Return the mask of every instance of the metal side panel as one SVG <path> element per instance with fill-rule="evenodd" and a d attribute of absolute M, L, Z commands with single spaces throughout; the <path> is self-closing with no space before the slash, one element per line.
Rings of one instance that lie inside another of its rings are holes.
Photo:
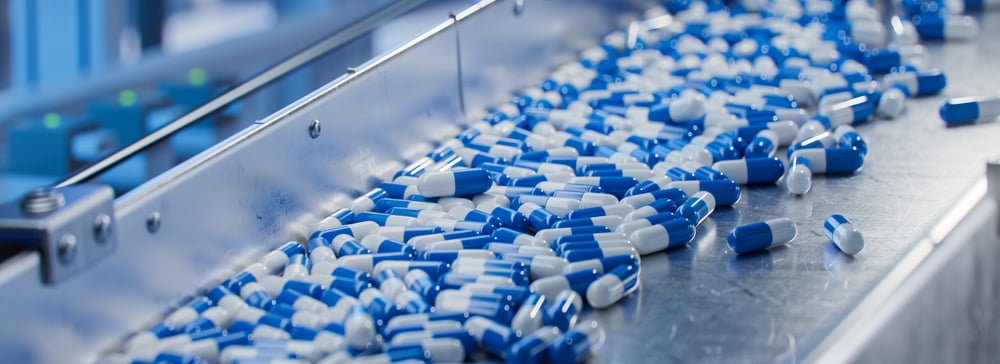
<path fill-rule="evenodd" d="M 372 61 L 203 154 L 153 180 L 117 200 L 119 247 L 109 259 L 56 286 L 40 286 L 37 255 L 25 254 L 9 261 L 3 271 L 0 319 L 7 329 L 0 331 L 0 356 L 7 362 L 50 362 L 94 361 L 99 350 L 110 348 L 128 333 L 140 329 L 180 299 L 217 280 L 236 264 L 259 254 L 261 250 L 308 234 L 309 225 L 330 211 L 336 199 L 369 188 L 374 178 L 381 178 L 402 166 L 401 157 L 428 150 L 430 140 L 454 135 L 458 129 L 450 126 L 461 119 L 459 100 L 454 28 L 448 20 L 421 39 L 387 56 Z M 309 133 L 313 119 L 321 122 L 321 133 L 314 140 Z M 159 216 L 155 224 L 148 223 L 153 214 Z"/>
<path fill-rule="evenodd" d="M 933 235 L 919 242 L 897 268 L 844 322 L 812 356 L 816 361 L 834 363 L 849 362 L 872 363 L 983 363 L 995 361 L 1000 353 L 1000 319 L 997 304 L 1000 300 L 1000 266 L 995 262 L 1000 255 L 999 215 L 996 200 L 990 196 L 983 198 L 986 184 L 984 180 L 970 191 L 968 198 L 956 204 L 956 211 L 945 216 L 941 224 L 953 224 L 942 239 L 935 241 Z M 894 274 L 896 270 L 906 274 Z"/>

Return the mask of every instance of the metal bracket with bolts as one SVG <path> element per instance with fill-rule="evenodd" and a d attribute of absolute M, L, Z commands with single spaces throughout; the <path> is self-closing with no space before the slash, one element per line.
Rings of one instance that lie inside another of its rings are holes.
<path fill-rule="evenodd" d="M 110 187 L 101 185 L 81 184 L 59 188 L 41 187 L 30 192 L 19 200 L 0 204 L 0 244 L 20 246 L 39 251 L 42 263 L 41 279 L 48 284 L 56 283 L 71 277 L 114 251 L 117 243 L 113 205 L 114 193 Z"/>

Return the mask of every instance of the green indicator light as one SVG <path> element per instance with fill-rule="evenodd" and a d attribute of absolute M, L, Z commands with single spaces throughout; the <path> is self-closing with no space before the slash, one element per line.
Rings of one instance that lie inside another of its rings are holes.
<path fill-rule="evenodd" d="M 131 107 L 135 105 L 137 97 L 135 91 L 127 89 L 120 92 L 118 96 L 118 101 L 121 107 Z"/>
<path fill-rule="evenodd" d="M 206 83 L 207 77 L 205 70 L 201 68 L 196 68 L 189 70 L 187 77 L 189 84 L 193 86 L 201 86 Z"/>
<path fill-rule="evenodd" d="M 47 113 L 44 117 L 44 122 L 43 120 L 44 126 L 48 129 L 58 129 L 61 123 L 61 118 L 59 114 L 55 113 Z"/>

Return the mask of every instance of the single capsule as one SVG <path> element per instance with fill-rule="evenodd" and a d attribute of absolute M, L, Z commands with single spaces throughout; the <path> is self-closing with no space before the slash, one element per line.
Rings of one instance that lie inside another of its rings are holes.
<path fill-rule="evenodd" d="M 485 294 L 490 295 L 494 294 L 499 295 L 505 299 L 510 305 L 515 305 L 523 301 L 530 293 L 527 287 L 521 286 L 496 285 L 484 283 L 470 283 L 463 286 L 458 290 L 478 294 Z"/>
<path fill-rule="evenodd" d="M 646 218 L 658 214 L 676 211 L 678 205 L 669 199 L 665 198 L 663 199 L 657 200 L 645 206 L 637 208 L 632 212 L 625 216 L 624 220 L 628 222 Z"/>
<path fill-rule="evenodd" d="M 259 262 L 265 266 L 270 274 L 274 275 L 281 271 L 288 264 L 290 257 L 299 254 L 305 254 L 306 252 L 304 246 L 298 242 L 294 241 L 290 241 L 274 249 L 259 260 Z"/>
<path fill-rule="evenodd" d="M 466 331 L 474 338 L 481 348 L 487 352 L 502 358 L 508 347 L 518 339 L 518 336 L 513 329 L 497 322 L 484 317 L 470 317 L 463 326 Z"/>
<path fill-rule="evenodd" d="M 803 158 L 808 160 L 810 164 L 810 170 L 815 174 L 826 174 L 853 173 L 860 169 L 864 163 L 864 157 L 860 150 L 844 148 L 808 148 L 797 150 L 791 154 L 790 159 L 794 160 L 798 158 Z"/>
<path fill-rule="evenodd" d="M 695 193 L 676 210 L 677 214 L 689 220 L 696 226 L 700 225 L 715 209 L 716 205 L 716 201 L 713 194 L 704 191 L 700 191 Z"/>
<path fill-rule="evenodd" d="M 724 174 L 732 180 L 741 185 L 749 184 L 768 183 L 773 183 L 779 179 L 784 172 L 784 165 L 780 159 L 763 157 L 764 158 L 748 158 L 736 160 L 730 160 L 717 162 L 712 165 L 712 168 Z"/>
<path fill-rule="evenodd" d="M 582 297 L 576 292 L 567 289 L 560 292 L 551 302 L 543 313 L 543 321 L 545 325 L 556 327 L 563 331 L 569 330 L 574 327 L 579 319 L 583 305 Z"/>
<path fill-rule="evenodd" d="M 431 331 L 448 331 L 462 328 L 463 322 L 469 317 L 464 313 L 444 313 L 436 312 L 434 313 L 406 314 L 397 316 L 391 319 L 384 327 L 381 334 L 386 341 L 391 341 L 396 335 L 408 332 Z"/>
<path fill-rule="evenodd" d="M 388 192 L 380 188 L 375 188 L 370 191 L 354 199 L 349 209 L 355 212 L 364 212 L 373 210 L 379 200 L 389 197 Z"/>
<path fill-rule="evenodd" d="M 632 264 L 624 264 L 618 266 L 605 274 L 600 278 L 595 281 L 588 287 L 586 295 L 588 302 L 595 308 L 600 309 L 608 307 L 612 305 L 633 292 L 638 288 L 639 270 L 639 266 Z"/>
<path fill-rule="evenodd" d="M 880 116 L 887 119 L 893 119 L 902 114 L 906 106 L 907 101 L 909 97 L 909 92 L 902 87 L 896 85 L 885 90 L 879 98 L 878 107 L 877 109 Z"/>
<path fill-rule="evenodd" d="M 198 318 L 200 314 L 213 306 L 212 301 L 207 297 L 202 296 L 194 299 L 189 302 L 184 306 L 176 310 L 166 317 L 163 321 L 164 324 L 171 328 L 178 328 L 191 322 Z"/>
<path fill-rule="evenodd" d="M 602 346 L 606 335 L 604 329 L 595 321 L 590 321 L 581 324 L 572 329 L 555 339 L 548 350 L 549 359 L 556 364 L 570 364 L 584 362 L 588 357 Z"/>
<path fill-rule="evenodd" d="M 733 249 L 736 254 L 743 254 L 784 245 L 795 238 L 797 231 L 796 227 L 793 221 L 787 218 L 779 218 L 740 226 L 733 229 L 727 236 L 727 244 Z"/>
<path fill-rule="evenodd" d="M 607 273 L 621 265 L 631 264 L 638 265 L 641 260 L 638 254 L 628 254 L 624 255 L 612 256 L 608 257 L 584 260 L 567 264 L 564 270 L 565 274 L 586 270 L 595 270 L 600 274 Z"/>
<path fill-rule="evenodd" d="M 534 203 L 524 203 L 516 210 L 527 217 L 530 225 L 535 231 L 546 229 L 552 226 L 556 222 L 560 220 L 559 216 Z"/>
<path fill-rule="evenodd" d="M 626 197 L 621 200 L 621 204 L 630 206 L 634 209 L 647 205 L 657 200 L 665 198 L 669 199 L 678 205 L 683 203 L 688 198 L 689 192 L 682 188 L 668 187 L 670 188 L 659 189 L 655 191 L 636 194 Z M 698 192 L 700 185 L 700 181 L 684 181 L 683 183 L 675 182 L 669 182 L 668 185 L 676 183 L 683 184 L 690 187 L 690 193 Z"/>
<path fill-rule="evenodd" d="M 532 235 L 523 233 L 523 232 L 512 229 L 505 228 L 501 228 L 494 231 L 492 235 L 494 241 L 525 246 L 549 246 L 545 242 L 537 238 Z"/>
<path fill-rule="evenodd" d="M 950 15 L 927 13 L 923 13 L 912 18 L 913 23 L 917 31 L 921 37 L 928 39 L 967 40 L 976 37 L 979 33 L 979 25 L 977 21 L 970 16 L 956 15 Z"/>
<path fill-rule="evenodd" d="M 582 192 L 576 191 L 566 191 L 559 190 L 551 192 L 553 197 L 567 197 L 577 199 L 580 203 L 580 208 L 603 206 L 607 206 L 616 204 L 620 201 L 615 196 L 605 193 Z"/>
<path fill-rule="evenodd" d="M 774 156 L 776 149 L 779 144 L 777 135 L 773 132 L 769 130 L 763 130 L 757 134 L 757 135 L 749 144 L 746 148 L 744 154 L 748 158 L 768 158 Z"/>
<path fill-rule="evenodd" d="M 722 206 L 730 206 L 738 202 L 741 196 L 741 188 L 739 184 L 732 180 L 715 180 L 711 181 L 679 181 L 671 183 L 671 187 L 683 190 L 687 196 L 691 196 L 700 191 L 706 192 L 712 195 L 717 205 Z M 679 205 L 683 205 L 687 198 L 680 200 L 673 200 Z"/>
<path fill-rule="evenodd" d="M 565 197 L 546 196 L 534 195 L 523 195 L 511 199 L 511 207 L 516 209 L 524 203 L 533 203 L 538 205 L 558 216 L 563 216 L 570 211 L 575 210 L 580 208 L 580 201 L 576 199 Z"/>
<path fill-rule="evenodd" d="M 935 69 L 926 72 L 916 71 L 894 72 L 885 75 L 880 83 L 886 90 L 894 87 L 898 87 L 905 91 L 907 96 L 925 96 L 939 93 L 947 85 L 947 79 L 944 73 L 940 70 Z"/>
<path fill-rule="evenodd" d="M 415 237 L 407 241 L 406 243 L 414 247 L 419 251 L 423 251 L 429 246 L 434 243 L 449 240 L 471 237 L 477 236 L 477 233 L 469 230 L 456 230 L 454 231 L 432 234 Z"/>
<path fill-rule="evenodd" d="M 785 180 L 788 191 L 795 195 L 802 195 L 808 192 L 812 185 L 812 173 L 811 164 L 808 159 L 801 157 L 793 158 Z"/>
<path fill-rule="evenodd" d="M 569 212 L 565 215 L 565 219 L 576 219 L 589 217 L 606 216 L 616 216 L 624 218 L 628 214 L 632 212 L 634 208 L 632 206 L 618 203 L 618 204 L 577 209 Z"/>
<path fill-rule="evenodd" d="M 548 244 L 554 241 L 555 239 L 563 236 L 579 234 L 596 233 L 610 232 L 611 230 L 605 226 L 576 226 L 578 227 L 560 228 L 553 228 L 540 230 L 536 232 L 535 237 L 543 241 Z"/>
<path fill-rule="evenodd" d="M 464 312 L 474 316 L 483 316 L 501 323 L 509 323 L 513 316 L 512 307 L 502 295 L 496 294 L 487 294 L 456 290 L 442 290 L 436 298 L 435 306 L 436 312 Z"/>
<path fill-rule="evenodd" d="M 512 319 L 510 327 L 515 333 L 519 337 L 535 331 L 544 326 L 543 319 L 543 315 L 548 306 L 548 302 L 543 295 L 532 293 L 521 303 L 519 308 Z"/>
<path fill-rule="evenodd" d="M 623 233 L 627 236 L 631 236 L 631 234 L 637 230 L 647 227 L 669 220 L 679 217 L 680 216 L 673 212 L 664 212 L 622 223 L 615 231 Z"/>
<path fill-rule="evenodd" d="M 559 257 L 547 255 L 537 255 L 513 253 L 505 253 L 500 256 L 504 260 L 518 261 L 524 263 L 527 267 L 531 278 L 535 279 L 562 274 L 565 267 L 568 263 L 566 259 Z"/>
<path fill-rule="evenodd" d="M 430 172 L 422 174 L 417 185 L 420 194 L 429 197 L 457 196 L 464 195 L 472 195 L 485 192 L 490 189 L 493 183 L 488 172 L 482 169 L 474 168 L 443 172 Z"/>
<path fill-rule="evenodd" d="M 355 214 L 352 210 L 344 208 L 340 208 L 317 223 L 317 230 L 324 230 L 342 226 L 353 223 Z"/>
<path fill-rule="evenodd" d="M 860 231 L 854 227 L 852 223 L 843 216 L 838 214 L 835 214 L 826 219 L 824 223 L 824 231 L 826 236 L 844 253 L 850 255 L 855 255 L 864 249 L 864 238 Z"/>
<path fill-rule="evenodd" d="M 593 270 L 588 271 L 582 271 L 561 275 L 547 277 L 536 280 L 529 285 L 531 292 L 540 294 L 553 301 L 557 295 L 564 290 L 571 289 L 579 294 L 585 294 L 587 288 L 591 283 L 599 278 L 600 274 Z"/>
<path fill-rule="evenodd" d="M 996 118 L 1000 113 L 1000 97 L 978 96 L 980 97 L 970 97 L 954 98 L 947 101 L 941 106 L 939 113 L 942 119 L 949 125 L 953 125 L 965 123 L 970 123 L 979 120 L 990 120 Z"/>
<path fill-rule="evenodd" d="M 548 355 L 548 349 L 551 345 L 560 335 L 560 329 L 549 326 L 545 326 L 524 337 L 511 345 L 507 350 L 505 355 L 508 363 L 518 363 L 535 364 L 542 363 Z"/>
<path fill-rule="evenodd" d="M 441 241 L 433 243 L 427 246 L 424 250 L 450 250 L 473 249 L 482 249 L 487 244 L 493 241 L 492 237 L 488 235 L 476 235 L 478 236 Z"/>
<path fill-rule="evenodd" d="M 631 234 L 629 239 L 633 244 L 635 248 L 641 255 L 645 255 L 689 243 L 694 239 L 696 231 L 694 222 L 686 218 L 675 218 L 647 227 L 636 230 Z"/>
<path fill-rule="evenodd" d="M 437 261 L 420 261 L 398 260 L 383 260 L 375 265 L 373 269 L 376 272 L 384 270 L 393 270 L 397 275 L 404 276 L 409 272 L 416 271 L 422 271 L 432 279 L 436 279 L 450 270 L 450 264 L 445 262 Z"/>

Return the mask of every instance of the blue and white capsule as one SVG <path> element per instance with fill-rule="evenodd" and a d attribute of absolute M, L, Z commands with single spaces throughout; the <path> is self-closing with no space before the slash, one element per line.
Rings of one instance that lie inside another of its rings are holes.
<path fill-rule="evenodd" d="M 781 160 L 773 157 L 761 157 L 757 158 L 749 158 L 734 160 L 720 161 L 713 164 L 712 168 L 724 174 L 736 183 L 743 185 L 750 184 L 773 183 L 779 179 L 784 173 L 784 165 Z"/>
<path fill-rule="evenodd" d="M 695 193 L 676 210 L 677 214 L 689 220 L 696 226 L 700 225 L 715 209 L 716 205 L 716 201 L 713 194 L 705 191 L 700 191 Z"/>
<path fill-rule="evenodd" d="M 979 24 L 972 16 L 923 13 L 913 17 L 912 22 L 920 36 L 927 39 L 965 40 L 975 38 L 979 33 Z"/>
<path fill-rule="evenodd" d="M 939 113 L 942 119 L 949 125 L 954 125 L 974 122 L 980 120 L 991 120 L 996 118 L 1000 113 L 1000 97 L 982 96 L 970 97 L 954 98 L 947 101 L 941 106 Z"/>
<path fill-rule="evenodd" d="M 505 355 L 507 348 L 519 338 L 513 329 L 490 319 L 483 317 L 470 317 L 463 325 L 464 329 L 473 337 L 482 349 L 491 354 L 501 357 Z"/>
<path fill-rule="evenodd" d="M 809 161 L 811 171 L 815 174 L 826 174 L 853 173 L 862 168 L 864 161 L 864 156 L 858 149 L 838 148 L 809 148 L 797 150 L 791 154 L 790 160 L 794 160 L 798 158 L 803 158 Z"/>
<path fill-rule="evenodd" d="M 639 254 L 645 255 L 683 245 L 693 241 L 696 233 L 696 225 L 694 221 L 687 218 L 674 218 L 651 226 L 639 229 L 630 234 L 629 239 Z"/>
<path fill-rule="evenodd" d="M 618 266 L 605 274 L 589 286 L 586 293 L 587 301 L 595 308 L 600 309 L 608 307 L 616 303 L 626 296 L 634 292 L 638 287 L 639 273 L 639 269 L 638 265 L 630 264 L 624 264 Z"/>
<path fill-rule="evenodd" d="M 797 228 L 793 221 L 787 218 L 779 218 L 775 219 L 739 226 L 730 231 L 727 237 L 727 242 L 730 248 L 737 254 L 743 254 L 785 245 L 794 239 L 797 233 Z"/>
<path fill-rule="evenodd" d="M 589 321 L 578 325 L 557 338 L 552 343 L 548 350 L 548 354 L 549 360 L 556 364 L 570 364 L 583 362 L 603 345 L 606 335 L 604 329 L 595 321 Z"/>
<path fill-rule="evenodd" d="M 545 326 L 526 336 L 509 347 L 505 355 L 509 363 L 520 363 L 533 364 L 542 363 L 548 355 L 548 349 L 552 344 L 560 335 L 560 329 L 553 327 Z"/>
<path fill-rule="evenodd" d="M 370 191 L 360 196 L 353 200 L 349 210 L 356 212 L 364 212 L 373 210 L 379 200 L 385 198 L 389 197 L 388 192 L 380 188 L 375 188 Z"/>
<path fill-rule="evenodd" d="M 544 296 L 538 294 L 532 293 L 521 303 L 519 308 L 512 319 L 510 327 L 518 337 L 520 337 L 537 330 L 544 326 L 543 317 L 544 313 L 548 306 L 548 302 Z"/>
<path fill-rule="evenodd" d="M 470 168 L 461 170 L 441 172 L 429 172 L 421 175 L 417 185 L 420 194 L 429 197 L 436 197 L 470 195 L 482 193 L 490 189 L 493 183 L 489 173 L 485 170 L 477 168 Z"/>
<path fill-rule="evenodd" d="M 544 296 L 549 300 L 554 300 L 559 293 L 565 290 L 570 289 L 580 294 L 585 294 L 586 290 L 589 285 L 601 276 L 595 271 L 592 270 L 588 271 L 582 271 L 561 275 L 547 277 L 536 280 L 530 284 L 529 289 L 533 292 Z"/>
<path fill-rule="evenodd" d="M 785 178 L 786 186 L 789 192 L 795 195 L 802 195 L 806 193 L 811 189 L 812 183 L 812 169 L 810 161 L 806 158 L 800 157 L 792 158 L 789 170 Z"/>
<path fill-rule="evenodd" d="M 824 221 L 824 231 L 826 236 L 844 253 L 850 255 L 855 255 L 861 252 L 864 247 L 864 239 L 862 233 L 849 221 L 842 215 L 836 214 L 831 216 Z"/>
<path fill-rule="evenodd" d="M 674 199 L 675 203 L 682 205 L 687 200 L 687 196 L 691 196 L 700 191 L 707 192 L 712 195 L 717 205 L 722 206 L 730 206 L 736 203 L 740 200 L 742 194 L 740 184 L 732 180 L 714 180 L 712 181 L 677 181 L 670 184 L 671 189 L 681 189 L 685 194 L 684 199 L 680 200 Z"/>
<path fill-rule="evenodd" d="M 583 306 L 583 301 L 580 294 L 572 290 L 567 289 L 560 292 L 549 304 L 543 314 L 543 321 L 545 325 L 556 327 L 563 331 L 569 330 L 575 326 L 580 317 Z"/>
<path fill-rule="evenodd" d="M 513 316 L 512 307 L 503 296 L 496 294 L 485 294 L 456 290 L 442 290 L 437 297 L 435 306 L 436 312 L 463 312 L 475 316 L 483 316 L 504 324 L 509 323 Z"/>

